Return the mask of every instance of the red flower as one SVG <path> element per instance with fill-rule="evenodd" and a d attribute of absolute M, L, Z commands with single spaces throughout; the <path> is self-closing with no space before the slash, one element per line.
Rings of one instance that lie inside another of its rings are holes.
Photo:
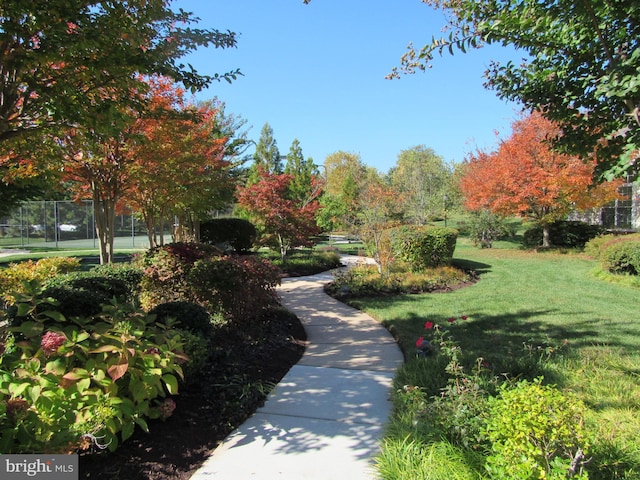
<path fill-rule="evenodd" d="M 424 337 L 421 336 L 417 339 L 416 343 L 416 347 L 420 348 L 422 345 L 424 341 Z"/>
<path fill-rule="evenodd" d="M 451 323 L 455 322 L 456 318 L 454 317 L 450 317 L 448 320 L 449 323 Z"/>
<path fill-rule="evenodd" d="M 429 321 L 427 321 L 424 326 L 424 328 L 428 330 L 433 328 L 434 324 L 433 322 Z"/>
<path fill-rule="evenodd" d="M 461 316 L 462 321 L 463 320 L 467 320 L 468 317 L 466 315 L 462 315 L 464 316 Z"/>

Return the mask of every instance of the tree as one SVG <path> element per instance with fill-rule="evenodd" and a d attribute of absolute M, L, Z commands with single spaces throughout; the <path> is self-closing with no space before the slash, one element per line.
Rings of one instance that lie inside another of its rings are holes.
<path fill-rule="evenodd" d="M 320 201 L 321 207 L 318 213 L 318 222 L 321 227 L 330 231 L 341 228 L 356 234 L 357 216 L 357 199 L 364 185 L 370 170 L 364 164 L 359 155 L 342 151 L 338 151 L 327 156 L 324 163 L 325 177 L 324 191 Z"/>
<path fill-rule="evenodd" d="M 221 75 L 204 76 L 178 60 L 200 46 L 233 47 L 236 43 L 235 33 L 190 28 L 197 19 L 183 10 L 175 12 L 169 8 L 170 0 L 133 0 L 125 2 L 78 0 L 0 1 L 0 154 L 5 164 L 7 158 L 30 158 L 22 152 L 15 156 L 15 139 L 29 137 L 31 146 L 40 145 L 48 133 L 61 138 L 61 129 L 72 127 L 115 138 L 125 129 L 131 111 L 143 111 L 146 96 L 137 94 L 146 88 L 144 77 L 161 73 L 197 91 L 215 80 L 231 80 L 239 74 L 238 70 Z M 39 158 L 30 148 L 32 158 Z"/>
<path fill-rule="evenodd" d="M 512 136 L 501 143 L 495 152 L 487 153 L 481 151 L 467 159 L 461 181 L 461 186 L 467 208 L 475 211 L 487 209 L 494 213 L 504 215 L 518 215 L 536 222 L 543 228 L 543 247 L 549 247 L 549 226 L 554 222 L 565 217 L 574 209 L 582 210 L 602 205 L 615 198 L 619 182 L 610 182 L 594 185 L 592 180 L 595 161 L 584 162 L 581 158 L 556 152 L 551 147 L 549 140 L 559 135 L 559 128 L 539 114 L 532 114 L 514 122 Z"/>
<path fill-rule="evenodd" d="M 389 234 L 391 228 L 399 225 L 402 215 L 404 200 L 401 194 L 378 175 L 370 174 L 366 183 L 360 192 L 357 199 L 358 232 L 363 240 L 375 261 L 380 274 L 388 274 L 389 265 L 393 257 L 390 241 Z"/>
<path fill-rule="evenodd" d="M 269 173 L 279 174 L 283 173 L 283 169 L 280 152 L 279 152 L 276 141 L 273 135 L 273 128 L 266 122 L 262 128 L 260 138 L 256 146 L 256 150 L 253 156 L 254 162 L 250 169 L 248 183 L 255 183 L 261 177 L 259 172 L 261 169 Z"/>
<path fill-rule="evenodd" d="M 322 187 L 322 183 L 319 178 L 318 168 L 313 162 L 312 158 L 305 159 L 298 139 L 294 139 L 289 152 L 286 157 L 286 164 L 284 169 L 284 173 L 291 175 L 292 179 L 290 186 L 290 198 L 302 205 L 317 198 Z"/>
<path fill-rule="evenodd" d="M 34 199 L 49 190 L 49 186 L 58 184 L 56 177 L 58 172 L 53 169 L 43 170 L 41 163 L 33 160 L 28 157 L 22 157 L 16 152 L 11 152 L 9 155 L 0 156 L 0 216 L 7 214 L 25 200 Z M 44 151 L 42 155 L 47 155 Z"/>
<path fill-rule="evenodd" d="M 567 153 L 583 156 L 596 152 L 598 160 L 596 173 L 609 179 L 627 174 L 638 177 L 640 152 L 640 83 L 637 78 L 640 65 L 640 3 L 635 0 L 600 1 L 546 0 L 422 0 L 427 4 L 448 13 L 448 38 L 434 39 L 418 51 L 411 46 L 402 58 L 403 72 L 411 73 L 429 66 L 436 52 L 459 50 L 463 52 L 494 43 L 513 46 L 527 55 L 523 62 L 492 63 L 486 72 L 487 86 L 496 90 L 500 97 L 522 103 L 526 109 L 540 112 L 559 126 L 563 134 L 554 139 L 557 146 Z M 389 76 L 398 77 L 397 68 Z"/>
<path fill-rule="evenodd" d="M 98 126 L 123 109 L 112 107 L 126 103 L 137 110 L 139 98 L 130 96 L 131 91 L 138 91 L 145 87 L 139 75 L 162 74 L 184 84 L 189 88 L 202 89 L 214 79 L 233 79 L 238 71 L 208 78 L 176 61 L 199 46 L 232 47 L 236 44 L 235 33 L 188 28 L 197 19 L 185 11 L 172 12 L 166 0 L 133 0 L 126 2 L 114 2 L 82 0 L 49 0 L 45 2 L 31 1 L 3 1 L 0 7 L 0 86 L 2 93 L 0 108 L 0 144 L 7 138 L 52 125 L 75 125 Z"/>
<path fill-rule="evenodd" d="M 226 145 L 231 141 L 227 134 L 232 134 L 228 125 L 222 126 L 219 112 L 213 102 L 203 102 L 197 105 L 191 104 L 184 99 L 184 91 L 167 78 L 151 79 L 149 115 L 138 119 L 136 127 L 144 138 L 132 143 L 129 153 L 132 183 L 126 199 L 143 214 L 151 247 L 158 245 L 157 232 L 163 232 L 164 221 L 177 219 L 173 234 L 176 241 L 197 239 L 199 220 L 206 217 L 208 212 L 221 208 L 231 201 L 235 185 L 232 175 L 232 164 L 226 158 Z M 162 234 L 159 243 L 164 243 Z"/>
<path fill-rule="evenodd" d="M 93 201 L 97 235 L 100 247 L 100 264 L 110 263 L 113 259 L 114 245 L 116 208 L 128 186 L 130 173 L 127 155 L 127 141 L 132 132 L 128 129 L 118 136 L 103 137 L 91 130 L 70 129 L 68 133 L 59 139 L 66 151 L 64 168 L 67 179 L 75 184 L 77 193 L 76 198 L 81 199 L 90 196 Z"/>
<path fill-rule="evenodd" d="M 398 192 L 402 193 L 405 201 L 405 215 L 416 224 L 423 225 L 433 218 L 444 214 L 445 202 L 450 191 L 452 173 L 441 157 L 431 149 L 421 145 L 402 151 L 399 155 L 396 165 L 390 170 L 389 175 L 392 185 Z"/>
<path fill-rule="evenodd" d="M 319 230 L 315 221 L 315 215 L 319 203 L 315 200 L 302 205 L 288 197 L 293 176 L 286 174 L 276 174 L 260 169 L 258 182 L 244 187 L 239 187 L 237 191 L 237 202 L 249 215 L 252 221 L 261 232 L 262 243 L 278 249 L 283 261 L 291 248 L 312 245 L 311 237 L 318 234 Z"/>

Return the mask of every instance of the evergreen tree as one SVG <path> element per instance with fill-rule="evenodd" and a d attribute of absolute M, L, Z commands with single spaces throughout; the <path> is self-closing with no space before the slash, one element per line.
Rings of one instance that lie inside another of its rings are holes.
<path fill-rule="evenodd" d="M 258 171 L 261 169 L 268 173 L 277 175 L 283 173 L 283 167 L 276 141 L 273 135 L 273 130 L 269 124 L 265 123 L 261 131 L 260 138 L 256 146 L 256 150 L 253 156 L 254 164 L 249 168 L 248 185 L 256 184 L 260 176 Z"/>
<path fill-rule="evenodd" d="M 292 176 L 292 180 L 289 187 L 289 193 L 292 199 L 301 205 L 308 201 L 313 196 L 314 184 L 314 180 L 318 175 L 318 170 L 316 165 L 314 165 L 312 158 L 305 160 L 298 139 L 295 138 L 286 157 L 286 164 L 283 172 Z"/>

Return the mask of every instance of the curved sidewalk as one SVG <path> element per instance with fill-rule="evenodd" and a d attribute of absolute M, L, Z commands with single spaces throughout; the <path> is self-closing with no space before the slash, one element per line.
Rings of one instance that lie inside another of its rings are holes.
<path fill-rule="evenodd" d="M 269 395 L 264 406 L 232 433 L 193 476 L 191 480 L 219 479 L 228 480 L 261 479 L 320 480 L 334 479 L 365 480 L 376 478 L 372 460 L 379 450 L 379 443 L 390 412 L 389 394 L 395 370 L 404 362 L 401 351 L 388 331 L 369 316 L 337 301 L 324 293 L 323 286 L 332 280 L 330 272 L 317 275 L 283 280 L 279 292 L 283 305 L 299 317 L 307 333 L 308 343 L 303 357 L 285 376 Z"/>

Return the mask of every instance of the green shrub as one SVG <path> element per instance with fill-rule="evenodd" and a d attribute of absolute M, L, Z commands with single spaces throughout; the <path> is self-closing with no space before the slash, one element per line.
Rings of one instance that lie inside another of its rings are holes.
<path fill-rule="evenodd" d="M 139 287 L 133 284 L 141 278 L 141 270 L 129 267 L 117 269 L 95 268 L 87 272 L 72 272 L 49 279 L 45 282 L 43 295 L 52 298 L 58 302 L 48 308 L 59 312 L 67 318 L 76 317 L 92 317 L 102 311 L 102 305 L 109 304 L 114 299 L 122 303 L 137 303 L 136 291 Z M 118 272 L 125 272 L 122 276 Z"/>
<path fill-rule="evenodd" d="M 130 301 L 137 301 L 140 290 L 140 283 L 142 279 L 143 273 L 141 268 L 131 263 L 126 262 L 122 263 L 112 263 L 95 266 L 87 275 L 93 275 L 110 279 L 113 279 L 124 282 L 127 290 L 127 299 Z"/>
<path fill-rule="evenodd" d="M 531 382 L 524 380 L 511 387 L 504 383 L 498 396 L 489 399 L 489 408 L 487 412 L 486 435 L 491 445 L 491 454 L 488 456 L 486 466 L 491 478 L 508 479 L 535 479 L 544 478 L 563 479 L 569 476 L 576 478 L 587 478 L 586 473 L 582 472 L 582 462 L 586 457 L 586 440 L 583 415 L 586 408 L 582 402 L 572 395 L 563 392 L 552 386 L 542 384 L 540 378 Z"/>
<path fill-rule="evenodd" d="M 211 336 L 213 332 L 213 327 L 210 314 L 205 308 L 198 304 L 185 301 L 176 301 L 157 305 L 148 312 L 156 316 L 156 321 L 160 323 L 165 323 L 169 319 L 174 319 L 177 323 L 178 327 L 193 333 L 207 337 Z"/>
<path fill-rule="evenodd" d="M 60 312 L 65 318 L 84 317 L 89 318 L 99 314 L 102 310 L 102 305 L 109 303 L 110 299 L 103 292 L 84 289 L 74 288 L 70 286 L 48 287 L 43 292 L 43 296 L 51 298 L 57 302 L 46 307 L 50 310 Z"/>
<path fill-rule="evenodd" d="M 0 451 L 7 453 L 45 452 L 50 453 L 72 452 L 98 446 L 115 450 L 120 440 L 125 440 L 133 434 L 136 425 L 148 431 L 147 418 L 166 418 L 176 405 L 168 396 L 178 392 L 178 379 L 183 377 L 181 365 L 186 361 L 179 332 L 169 326 L 157 325 L 152 317 L 130 305 L 105 306 L 98 319 L 67 319 L 58 313 L 42 308 L 47 301 L 37 289 L 37 282 L 33 281 L 25 293 L 16 299 L 18 317 L 25 317 L 18 327 L 11 328 L 2 340 L 0 362 Z"/>
<path fill-rule="evenodd" d="M 394 256 L 406 265 L 413 272 L 421 271 L 431 267 L 449 264 L 453 256 L 458 234 L 457 230 L 449 228 L 437 227 L 404 226 L 394 230 L 391 234 Z"/>
<path fill-rule="evenodd" d="M 469 237 L 474 245 L 483 248 L 492 248 L 493 241 L 515 236 L 516 234 L 516 228 L 513 223 L 502 217 L 487 210 L 482 210 L 477 212 L 471 212 L 467 219 L 458 223 L 457 228 L 460 235 Z"/>
<path fill-rule="evenodd" d="M 202 375 L 209 374 L 204 370 L 208 364 L 211 342 L 205 337 L 192 331 L 176 328 L 177 333 L 181 336 L 182 346 L 184 354 L 188 359 L 182 366 L 186 383 L 197 383 L 202 381 Z"/>
<path fill-rule="evenodd" d="M 608 247 L 616 243 L 627 242 L 640 242 L 640 233 L 634 234 L 613 234 L 601 235 L 590 240 L 585 246 L 584 252 L 593 258 L 600 260 L 602 256 Z"/>
<path fill-rule="evenodd" d="M 237 253 L 245 253 L 253 247 L 257 237 L 257 231 L 254 225 L 250 221 L 239 218 L 219 218 L 205 221 L 200 224 L 200 240 L 204 243 L 224 247 L 228 245 Z"/>
<path fill-rule="evenodd" d="M 58 287 L 76 290 L 88 291 L 105 298 L 108 300 L 115 298 L 121 301 L 131 301 L 129 290 L 125 282 L 117 278 L 110 278 L 96 275 L 93 271 L 89 272 L 76 272 L 69 274 L 59 276 L 44 283 L 44 288 L 51 288 Z"/>
<path fill-rule="evenodd" d="M 640 275 L 640 241 L 626 241 L 616 242 L 608 245 L 605 250 L 601 255 L 601 259 L 604 268 L 613 273 L 622 274 Z"/>
<path fill-rule="evenodd" d="M 604 232 L 603 226 L 595 225 L 590 225 L 584 222 L 576 221 L 563 221 L 555 222 L 549 226 L 549 240 L 552 245 L 557 247 L 574 248 L 583 248 L 587 242 L 596 237 Z M 543 232 L 541 226 L 536 225 L 526 230 L 523 235 L 523 245 L 527 248 L 535 248 L 541 246 L 543 241 Z"/>
<path fill-rule="evenodd" d="M 305 250 L 301 249 L 287 255 L 283 260 L 279 253 L 271 251 L 260 254 L 274 264 L 280 267 L 282 270 L 291 275 L 301 275 L 299 276 L 311 275 L 333 269 L 338 268 L 342 265 L 340 255 L 335 249 Z"/>

